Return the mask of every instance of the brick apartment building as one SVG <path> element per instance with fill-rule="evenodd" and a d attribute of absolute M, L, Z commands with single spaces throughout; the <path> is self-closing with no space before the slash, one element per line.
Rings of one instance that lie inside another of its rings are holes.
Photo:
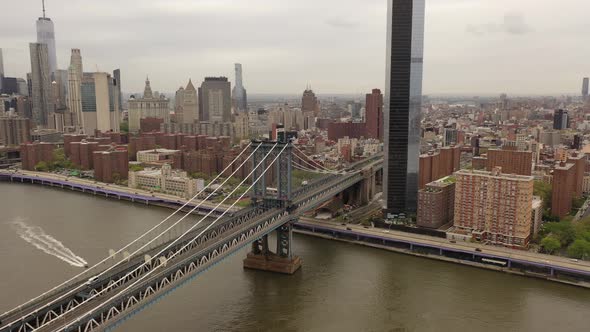
<path fill-rule="evenodd" d="M 454 230 L 451 234 L 464 234 L 477 241 L 517 248 L 526 248 L 531 238 L 532 218 L 533 184 L 534 180 L 532 176 L 527 176 L 502 173 L 500 167 L 490 171 L 462 170 L 455 173 L 456 180 L 455 201 Z"/>
<path fill-rule="evenodd" d="M 417 225 L 421 227 L 437 229 L 446 224 L 453 221 L 454 217 L 455 184 L 453 179 L 449 177 L 444 178 L 430 183 L 418 191 L 418 197 Z"/>
<path fill-rule="evenodd" d="M 48 163 L 53 161 L 53 153 L 56 147 L 55 143 L 37 142 L 31 143 L 24 143 L 20 145 L 21 158 L 22 164 L 22 169 L 27 170 L 34 171 L 37 164 L 41 162 L 45 162 Z"/>

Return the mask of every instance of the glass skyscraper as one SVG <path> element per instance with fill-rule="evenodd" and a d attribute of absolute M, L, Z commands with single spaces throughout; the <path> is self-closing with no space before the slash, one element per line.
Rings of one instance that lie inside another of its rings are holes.
<path fill-rule="evenodd" d="M 53 23 L 50 18 L 45 17 L 45 12 L 44 16 L 39 18 L 36 23 L 37 39 L 37 43 L 47 44 L 48 61 L 50 73 L 51 74 L 55 73 L 57 69 L 57 64 L 56 51 L 55 40 L 54 27 Z"/>
<path fill-rule="evenodd" d="M 421 110 L 423 63 L 425 0 L 388 0 L 387 61 L 387 75 L 385 97 L 385 142 L 384 193 L 385 213 L 411 213 L 417 211 L 417 201 L 420 143 Z"/>

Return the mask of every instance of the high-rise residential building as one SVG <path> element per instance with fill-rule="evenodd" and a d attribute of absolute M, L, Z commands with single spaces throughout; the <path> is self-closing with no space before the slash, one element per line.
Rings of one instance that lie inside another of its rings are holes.
<path fill-rule="evenodd" d="M 558 217 L 562 218 L 569 214 L 572 208 L 572 200 L 575 193 L 573 189 L 576 187 L 576 164 L 562 162 L 554 168 L 553 172 L 552 185 L 551 214 Z"/>
<path fill-rule="evenodd" d="M 57 70 L 57 62 L 55 42 L 55 38 L 54 27 L 53 23 L 50 18 L 46 17 L 45 12 L 45 5 L 43 1 L 43 17 L 39 17 L 36 23 L 37 39 L 37 43 L 46 44 L 47 46 L 48 61 L 49 73 L 52 74 Z"/>
<path fill-rule="evenodd" d="M 180 123 L 192 124 L 199 120 L 199 112 L 198 93 L 191 80 L 190 79 L 186 87 L 183 92 L 182 99 L 182 118 Z"/>
<path fill-rule="evenodd" d="M 567 110 L 559 109 L 554 112 L 553 129 L 556 130 L 561 130 L 569 128 L 569 124 L 570 120 Z"/>
<path fill-rule="evenodd" d="M 417 206 L 418 178 L 419 169 L 420 135 L 423 59 L 425 0 L 389 0 L 388 5 L 388 19 L 386 71 L 385 112 L 384 120 L 385 128 L 384 200 L 386 213 L 416 212 Z"/>
<path fill-rule="evenodd" d="M 586 77 L 583 78 L 582 89 L 582 96 L 585 100 L 589 95 L 590 81 L 590 78 Z"/>
<path fill-rule="evenodd" d="M 199 90 L 199 120 L 214 123 L 229 123 L 231 120 L 231 85 L 226 77 L 206 77 Z"/>
<path fill-rule="evenodd" d="M 419 157 L 419 174 L 418 185 L 419 189 L 423 189 L 427 184 L 452 174 L 460 169 L 460 164 L 461 150 L 459 146 L 455 146 L 453 147 L 444 147 L 435 152 L 432 151 Z"/>
<path fill-rule="evenodd" d="M 574 185 L 572 189 L 574 197 L 578 198 L 582 197 L 583 193 L 583 181 L 586 170 L 587 157 L 585 153 L 579 152 L 573 152 L 567 158 L 567 163 L 574 164 Z"/>
<path fill-rule="evenodd" d="M 31 137 L 30 126 L 30 119 L 18 116 L 0 116 L 0 145 L 9 146 L 17 146 L 23 143 L 29 142 Z"/>
<path fill-rule="evenodd" d="M 119 132 L 119 123 L 118 96 L 116 82 L 109 73 L 97 72 L 95 73 L 84 73 L 81 85 L 81 97 L 83 130 L 85 134 L 92 134 L 97 130 L 104 132 L 112 131 Z"/>
<path fill-rule="evenodd" d="M 20 149 L 22 164 L 22 169 L 33 171 L 40 162 L 45 162 L 47 163 L 53 161 L 53 153 L 55 148 L 57 147 L 56 144 L 47 142 L 29 142 L 20 144 Z"/>
<path fill-rule="evenodd" d="M 320 105 L 318 100 L 315 94 L 312 89 L 308 86 L 304 92 L 303 91 L 302 101 L 302 105 L 301 109 L 304 114 L 313 114 L 314 117 L 317 117 L 319 113 L 320 109 Z"/>
<path fill-rule="evenodd" d="M 502 150 L 492 149 L 487 151 L 487 163 L 486 167 L 487 171 L 492 171 L 495 167 L 500 167 L 503 173 L 508 174 L 524 175 L 528 176 L 532 175 L 532 167 L 533 159 L 532 152 L 528 151 Z"/>
<path fill-rule="evenodd" d="M 156 96 L 152 91 L 149 78 L 146 78 L 144 93 L 141 98 L 136 98 L 132 95 L 128 102 L 129 126 L 129 132 L 138 132 L 140 129 L 140 119 L 151 118 L 163 119 L 165 124 L 169 122 L 169 99 L 162 95 Z"/>
<path fill-rule="evenodd" d="M 123 147 L 118 148 L 113 148 L 106 151 L 94 151 L 92 154 L 95 179 L 100 182 L 115 183 L 128 178 L 129 171 L 128 162 L 129 155 L 127 149 Z"/>
<path fill-rule="evenodd" d="M 48 119 L 52 116 L 54 112 L 52 100 L 52 89 L 47 44 L 39 43 L 30 43 L 31 77 L 31 86 L 32 108 L 33 124 L 36 126 L 47 127 L 49 123 Z"/>
<path fill-rule="evenodd" d="M 383 140 L 383 96 L 379 89 L 373 89 L 371 94 L 366 94 L 365 117 L 366 128 L 368 138 L 372 138 L 376 139 Z"/>
<path fill-rule="evenodd" d="M 502 174 L 500 168 L 495 168 L 492 172 L 469 170 L 462 170 L 455 173 L 456 180 L 454 222 L 455 229 L 451 233 L 467 234 L 475 241 L 485 242 L 519 248 L 526 248 L 531 238 L 533 189 L 534 178 L 529 176 Z"/>
<path fill-rule="evenodd" d="M 235 67 L 235 78 L 234 87 L 232 91 L 232 98 L 235 108 L 237 112 L 247 112 L 247 94 L 246 90 L 243 85 L 243 78 L 242 65 L 236 62 Z"/>

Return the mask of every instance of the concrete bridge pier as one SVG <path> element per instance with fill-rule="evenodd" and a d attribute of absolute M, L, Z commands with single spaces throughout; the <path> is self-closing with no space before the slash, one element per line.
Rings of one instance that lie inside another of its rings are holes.
<path fill-rule="evenodd" d="M 276 251 L 272 252 L 268 245 L 268 234 L 252 243 L 252 250 L 243 261 L 244 268 L 278 273 L 287 274 L 293 274 L 302 266 L 302 260 L 297 256 L 293 255 L 292 250 L 293 227 L 292 223 L 288 223 L 276 229 L 277 240 Z"/>

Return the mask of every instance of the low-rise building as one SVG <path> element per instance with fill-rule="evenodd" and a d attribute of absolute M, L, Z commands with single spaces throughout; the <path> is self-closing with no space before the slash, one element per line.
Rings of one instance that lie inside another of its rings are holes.
<path fill-rule="evenodd" d="M 204 179 L 195 179 L 188 177 L 187 173 L 183 171 L 173 170 L 170 164 L 164 164 L 161 169 L 149 169 L 138 171 L 129 171 L 128 187 L 161 192 L 189 199 L 196 195 L 201 190 L 204 188 Z"/>
<path fill-rule="evenodd" d="M 181 150 L 159 149 L 158 148 L 153 150 L 137 151 L 137 161 L 140 162 L 150 164 L 159 164 L 168 163 L 173 164 L 178 163 L 178 161 L 181 157 Z"/>

